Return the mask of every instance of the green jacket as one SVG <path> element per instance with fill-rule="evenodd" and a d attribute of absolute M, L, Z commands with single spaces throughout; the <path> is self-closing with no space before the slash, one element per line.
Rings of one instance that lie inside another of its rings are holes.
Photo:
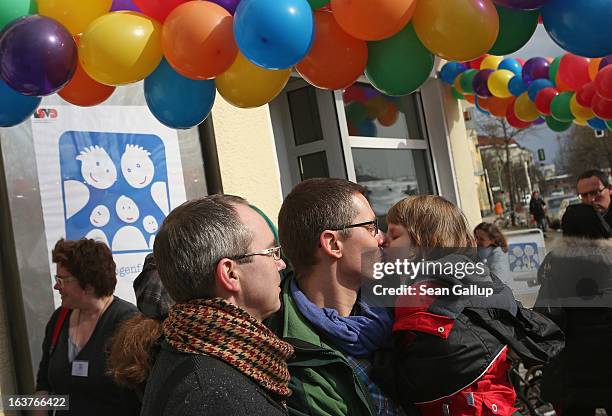
<path fill-rule="evenodd" d="M 329 345 L 317 334 L 311 325 L 299 311 L 289 290 L 292 275 L 283 280 L 282 289 L 282 309 L 267 322 L 270 328 L 285 341 L 293 345 L 295 353 L 288 363 L 291 375 L 290 386 L 293 392 L 288 400 L 289 414 L 299 416 L 313 416 L 317 415 L 334 416 L 376 416 L 376 410 L 367 388 L 358 378 L 342 353 Z"/>

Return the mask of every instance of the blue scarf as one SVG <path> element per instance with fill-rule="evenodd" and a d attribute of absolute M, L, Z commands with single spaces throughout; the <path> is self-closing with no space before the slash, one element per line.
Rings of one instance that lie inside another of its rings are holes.
<path fill-rule="evenodd" d="M 354 357 L 368 357 L 377 350 L 390 347 L 391 343 L 391 332 L 393 321 L 393 314 L 390 309 L 379 307 L 371 307 L 358 299 L 357 304 L 360 309 L 360 316 L 341 317 L 334 308 L 320 308 L 309 300 L 292 279 L 290 288 L 291 294 L 299 310 L 310 323 L 327 337 L 338 348 L 344 353 Z"/>

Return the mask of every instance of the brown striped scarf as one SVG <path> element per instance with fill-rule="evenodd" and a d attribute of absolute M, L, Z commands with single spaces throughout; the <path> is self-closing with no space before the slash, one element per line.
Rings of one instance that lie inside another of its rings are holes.
<path fill-rule="evenodd" d="M 240 308 L 220 298 L 204 300 L 193 300 L 186 303 L 176 304 L 171 310 L 163 325 L 163 331 L 165 338 L 170 345 L 181 352 L 210 355 L 224 361 L 255 381 L 281 402 L 292 393 L 288 386 L 290 376 L 287 365 L 287 360 L 293 353 L 293 347 L 280 339 L 262 323 Z"/>

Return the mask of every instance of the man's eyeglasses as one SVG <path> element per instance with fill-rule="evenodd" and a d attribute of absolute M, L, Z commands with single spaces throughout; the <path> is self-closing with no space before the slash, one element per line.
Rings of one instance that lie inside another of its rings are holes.
<path fill-rule="evenodd" d="M 360 227 L 364 227 L 373 235 L 371 236 L 375 236 L 377 235 L 379 231 L 378 221 L 379 220 L 375 219 L 373 220 L 355 224 L 353 224 L 336 229 L 331 230 L 334 231 L 339 231 L 351 228 Z"/>
<path fill-rule="evenodd" d="M 605 187 L 603 187 L 603 188 L 589 192 L 579 193 L 580 198 L 584 200 L 596 199 L 597 198 L 601 195 L 604 190 L 609 189 Z"/>
<path fill-rule="evenodd" d="M 57 285 L 61 288 L 64 287 L 65 283 L 69 282 L 75 279 L 74 277 L 70 276 L 65 276 L 67 277 L 56 275 L 55 276 L 55 281 Z"/>
<path fill-rule="evenodd" d="M 281 246 L 277 246 L 267 249 L 258 251 L 237 256 L 233 257 L 234 260 L 238 260 L 258 255 L 270 256 L 276 261 L 281 261 Z"/>

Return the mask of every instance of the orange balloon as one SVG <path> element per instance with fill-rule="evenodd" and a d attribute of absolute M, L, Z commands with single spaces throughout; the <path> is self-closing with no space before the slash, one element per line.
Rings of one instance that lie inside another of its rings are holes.
<path fill-rule="evenodd" d="M 76 70 L 72 78 L 57 94 L 66 101 L 77 106 L 93 106 L 101 103 L 110 97 L 117 87 L 110 86 L 99 83 L 90 77 L 84 70 L 78 61 Z M 80 43 L 80 34 L 73 37 L 78 46 Z"/>
<path fill-rule="evenodd" d="M 195 0 L 185 3 L 174 9 L 165 20 L 162 32 L 162 49 L 169 64 L 179 73 L 189 78 L 202 80 L 211 79 L 222 73 L 230 67 L 236 58 L 238 50 L 233 35 L 233 17 L 222 7 L 212 2 Z"/>
<path fill-rule="evenodd" d="M 412 17 L 416 8 L 416 0 L 331 0 L 331 7 L 334 17 L 340 26 L 350 35 L 356 38 L 369 41 L 380 40 L 390 37 L 403 29 Z"/>
<path fill-rule="evenodd" d="M 378 119 L 379 123 L 384 126 L 389 126 L 393 125 L 397 121 L 399 116 L 399 112 L 396 106 L 391 102 L 387 102 L 382 112 L 379 114 Z"/>
<path fill-rule="evenodd" d="M 333 90 L 346 88 L 357 80 L 364 70 L 367 63 L 368 55 L 367 45 L 365 41 L 352 37 L 342 30 L 334 18 L 332 13 L 323 11 L 314 11 L 315 31 L 312 47 L 304 59 L 296 65 L 297 72 L 310 84 L 319 88 Z"/>
<path fill-rule="evenodd" d="M 488 98 L 484 98 L 478 97 L 478 106 L 485 110 L 489 110 L 490 102 L 491 97 Z"/>
<path fill-rule="evenodd" d="M 412 20 L 417 35 L 425 47 L 433 53 L 447 60 L 454 61 L 471 61 L 481 56 L 489 51 L 496 41 L 499 31 L 499 16 L 492 0 L 419 0 Z"/>
<path fill-rule="evenodd" d="M 475 104 L 475 96 L 471 94 L 464 94 L 464 96 L 465 100 L 471 103 L 471 104 Z"/>
<path fill-rule="evenodd" d="M 588 67 L 589 77 L 594 81 L 596 76 L 599 71 L 599 67 L 601 62 L 603 58 L 590 58 L 590 62 Z"/>
<path fill-rule="evenodd" d="M 510 104 L 512 104 L 515 98 L 513 97 L 503 98 L 493 97 L 488 98 L 488 109 L 492 115 L 499 117 L 505 117 L 507 113 L 507 110 Z M 479 103 L 480 105 L 480 98 Z"/>

